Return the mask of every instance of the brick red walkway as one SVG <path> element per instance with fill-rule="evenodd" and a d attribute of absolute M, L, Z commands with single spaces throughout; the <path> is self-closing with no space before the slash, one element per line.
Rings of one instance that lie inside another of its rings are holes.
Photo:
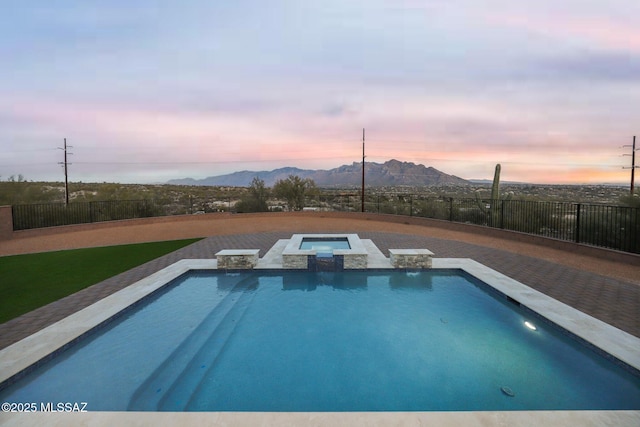
<path fill-rule="evenodd" d="M 632 281 L 614 278 L 570 267 L 557 262 L 472 243 L 420 235 L 374 231 L 356 231 L 361 238 L 370 239 L 388 256 L 388 248 L 427 248 L 433 251 L 437 257 L 471 258 L 567 304 L 640 338 L 640 286 Z M 300 230 L 212 236 L 186 247 L 99 283 L 86 289 L 0 325 L 0 349 L 5 347 L 133 283 L 138 280 L 183 258 L 213 258 L 216 252 L 222 249 L 260 248 L 260 257 L 279 239 L 289 238 Z"/>

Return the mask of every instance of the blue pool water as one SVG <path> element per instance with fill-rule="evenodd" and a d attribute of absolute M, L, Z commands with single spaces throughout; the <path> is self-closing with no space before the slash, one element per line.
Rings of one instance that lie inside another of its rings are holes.
<path fill-rule="evenodd" d="M 304 237 L 299 248 L 303 250 L 315 249 L 317 256 L 324 257 L 332 256 L 335 249 L 351 249 L 347 238 L 322 238 Z"/>
<path fill-rule="evenodd" d="M 183 276 L 146 301 L 1 391 L 0 402 L 87 402 L 88 410 L 197 411 L 418 411 L 551 410 L 640 409 L 640 378 L 585 346 L 470 277 L 456 271 L 394 272 L 349 271 L 340 273 L 276 272 L 250 272 L 233 274 L 196 272 Z M 524 325 L 527 321 L 536 326 L 535 332 Z"/>

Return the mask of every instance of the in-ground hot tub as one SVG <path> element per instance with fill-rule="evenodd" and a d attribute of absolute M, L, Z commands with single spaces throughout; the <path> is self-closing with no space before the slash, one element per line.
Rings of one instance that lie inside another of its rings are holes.
<path fill-rule="evenodd" d="M 294 234 L 282 253 L 283 268 L 292 269 L 301 269 L 313 271 L 324 269 L 339 271 L 346 269 L 367 269 L 368 252 L 357 234 Z"/>
<path fill-rule="evenodd" d="M 314 238 L 316 237 L 303 237 L 299 249 L 304 250 L 315 250 L 317 257 L 333 257 L 334 250 L 351 249 L 348 239 L 345 237 L 330 238 L 322 237 Z"/>

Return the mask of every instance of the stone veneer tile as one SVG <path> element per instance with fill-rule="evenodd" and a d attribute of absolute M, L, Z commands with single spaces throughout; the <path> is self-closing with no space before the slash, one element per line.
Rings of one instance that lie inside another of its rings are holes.
<path fill-rule="evenodd" d="M 258 259 L 259 249 L 243 249 L 241 250 L 223 250 L 216 253 L 216 257 L 218 262 L 218 268 L 223 269 L 252 269 L 258 264 Z"/>

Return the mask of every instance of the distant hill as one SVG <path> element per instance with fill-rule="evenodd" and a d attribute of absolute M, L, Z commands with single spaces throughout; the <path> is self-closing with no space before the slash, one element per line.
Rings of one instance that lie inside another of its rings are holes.
<path fill-rule="evenodd" d="M 306 170 L 293 167 L 280 168 L 270 171 L 243 171 L 217 176 L 213 176 L 198 180 L 190 178 L 170 180 L 168 184 L 185 185 L 230 186 L 248 187 L 255 176 L 264 181 L 266 186 L 271 187 L 279 180 L 285 179 L 291 175 L 296 175 L 304 179 L 310 177 L 319 187 L 360 186 L 362 177 L 362 163 L 355 162 L 350 165 L 344 165 L 328 170 Z M 365 179 L 367 186 L 423 186 L 446 185 L 468 185 L 470 182 L 458 177 L 444 173 L 432 167 L 392 159 L 384 163 L 366 162 Z"/>
<path fill-rule="evenodd" d="M 493 181 L 494 180 L 488 179 L 468 179 L 467 181 L 472 184 L 488 185 L 492 185 Z M 501 179 L 500 184 L 511 185 L 532 185 L 532 183 L 523 182 L 519 181 L 502 181 Z"/>

